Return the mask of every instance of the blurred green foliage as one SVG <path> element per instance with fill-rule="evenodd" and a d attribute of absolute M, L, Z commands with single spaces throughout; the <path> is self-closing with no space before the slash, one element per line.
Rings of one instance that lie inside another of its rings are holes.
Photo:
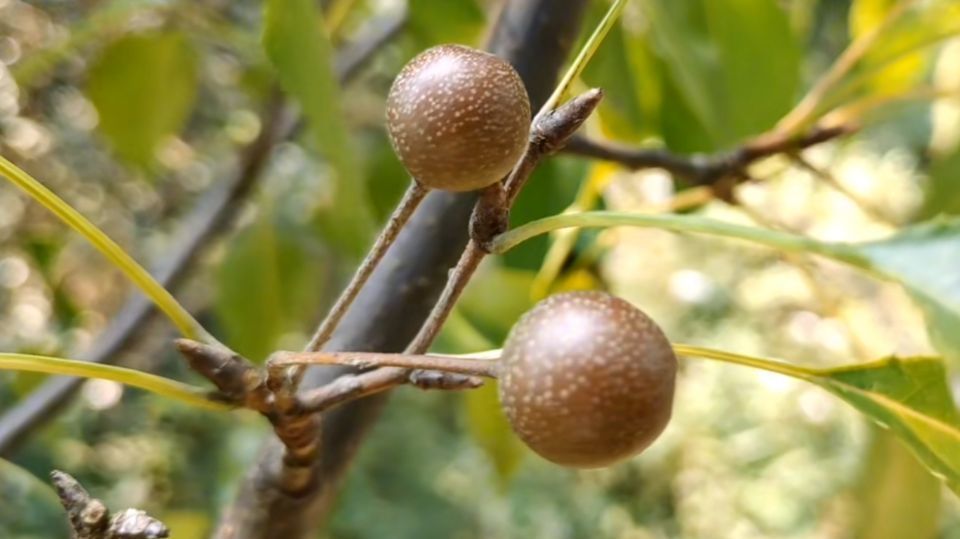
<path fill-rule="evenodd" d="M 126 36 L 107 46 L 90 68 L 87 91 L 99 117 L 99 128 L 121 158 L 142 166 L 152 163 L 158 145 L 164 138 L 180 131 L 192 108 L 197 90 L 197 57 L 186 36 L 179 32 L 154 32 Z"/>
<path fill-rule="evenodd" d="M 359 0 L 198 3 L 134 0 L 94 3 L 0 1 L 0 153 L 16 159 L 142 260 L 162 264 L 190 206 L 237 166 L 239 150 L 257 136 L 275 84 L 300 107 L 307 124 L 303 134 L 272 149 L 262 182 L 229 239 L 200 264 L 179 296 L 224 341 L 257 361 L 275 349 L 300 347 L 409 181 L 382 132 L 383 98 L 393 76 L 418 50 L 446 41 L 480 45 L 497 15 L 499 2 L 480 0 L 386 2 Z M 609 469 L 574 473 L 540 461 L 513 437 L 496 405 L 494 386 L 459 396 L 399 390 L 349 473 L 324 537 L 732 537 L 960 537 L 960 506 L 892 437 L 868 428 L 860 416 L 820 389 L 774 375 L 691 360 L 683 364 L 674 420 L 664 437 L 643 456 Z M 873 264 L 907 282 L 931 321 L 933 344 L 927 341 L 923 316 L 902 290 L 829 263 L 719 240 L 671 236 L 648 230 L 583 231 L 561 263 L 552 287 L 604 287 L 645 307 L 674 339 L 745 353 L 808 360 L 824 368 L 892 355 L 956 354 L 958 284 L 951 264 L 960 248 L 957 231 L 926 223 L 867 251 Z M 876 29 L 899 3 L 892 0 L 632 0 L 578 84 L 605 88 L 606 100 L 584 131 L 592 137 L 686 153 L 724 150 L 771 129 L 809 90 L 846 45 Z M 782 158 L 754 166 L 735 206 L 713 201 L 698 211 L 715 218 L 791 230 L 829 241 L 865 241 L 889 236 L 903 223 L 957 212 L 960 199 L 960 136 L 939 73 L 960 70 L 940 45 L 960 27 L 954 0 L 930 0 L 892 21 L 885 35 L 825 99 L 822 109 L 880 99 L 858 118 L 862 132 L 808 152 L 808 161 L 830 172 L 846 192 Z M 0 537 L 63 537 L 64 523 L 45 482 L 51 467 L 67 469 L 113 508 L 138 506 L 165 520 L 178 538 L 204 537 L 269 429 L 253 414 L 216 415 L 110 386 L 90 384 L 61 417 L 0 466 Z M 70 355 L 91 345 L 128 293 L 115 272 L 84 244 L 12 189 L 0 186 L 0 350 Z M 435 349 L 460 354 L 498 346 L 515 320 L 537 299 L 536 277 L 554 237 L 543 236 L 483 266 Z M 600 165 L 561 155 L 540 166 L 511 216 L 514 226 L 566 210 Z M 919 403 L 946 422 L 956 422 L 950 394 L 956 362 L 947 374 L 917 375 L 910 363 L 845 374 L 862 390 Z M 660 173 L 614 170 L 589 209 L 664 211 L 685 186 Z M 335 78 L 333 48 L 360 34 L 366 23 L 405 3 L 409 24 L 352 82 L 342 86 Z M 171 377 L 196 380 L 169 351 L 169 328 L 153 324 L 128 364 Z M 0 372 L 0 418 L 36 380 Z M 610 3 L 592 1 L 581 43 Z M 893 98 L 915 91 L 924 94 L 908 107 Z M 321 9 L 344 15 L 325 22 Z"/>

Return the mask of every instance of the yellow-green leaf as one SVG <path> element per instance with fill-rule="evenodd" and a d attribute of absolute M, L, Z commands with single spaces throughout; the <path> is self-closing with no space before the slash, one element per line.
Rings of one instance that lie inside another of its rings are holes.
<path fill-rule="evenodd" d="M 674 345 L 677 353 L 683 356 L 708 358 L 770 371 L 800 379 L 817 385 L 842 399 L 868 417 L 890 431 L 904 442 L 931 473 L 944 480 L 953 491 L 960 494 L 960 415 L 953 400 L 948 386 L 944 364 L 940 358 L 920 357 L 906 358 L 889 358 L 867 363 L 824 369 L 810 368 L 767 359 L 683 345 Z"/>
<path fill-rule="evenodd" d="M 923 51 L 909 54 L 879 70 L 866 83 L 872 93 L 883 94 L 894 94 L 902 92 L 914 86 L 926 68 L 927 56 Z M 851 39 L 856 39 L 873 30 L 883 23 L 890 11 L 901 0 L 854 0 L 850 7 L 849 23 Z M 884 49 L 897 45 L 889 41 L 904 42 L 912 38 L 909 34 L 925 31 L 919 27 L 911 31 L 889 32 L 885 39 Z M 875 51 L 864 56 L 863 64 L 867 66 L 876 61 L 880 51 Z"/>

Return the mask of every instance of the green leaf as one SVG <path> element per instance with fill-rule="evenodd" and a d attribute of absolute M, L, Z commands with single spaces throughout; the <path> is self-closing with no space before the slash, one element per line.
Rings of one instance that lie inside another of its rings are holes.
<path fill-rule="evenodd" d="M 678 355 L 713 359 L 757 368 L 797 378 L 817 385 L 837 396 L 900 438 L 932 473 L 945 481 L 954 492 L 960 494 L 960 417 L 947 384 L 945 368 L 942 359 L 925 357 L 905 358 L 889 358 L 872 362 L 828 369 L 814 369 L 766 359 L 682 345 L 674 345 Z"/>
<path fill-rule="evenodd" d="M 218 269 L 217 288 L 214 309 L 233 349 L 253 361 L 262 361 L 276 349 L 280 339 L 287 333 L 303 329 L 305 319 L 310 320 L 321 302 L 321 285 L 324 281 L 325 264 L 316 253 L 316 246 L 310 244 L 310 230 L 305 228 L 286 228 L 277 222 L 271 212 L 265 211 L 252 225 L 233 238 L 228 245 L 226 256 Z"/>
<path fill-rule="evenodd" d="M 603 88 L 604 97 L 597 110 L 604 133 L 608 138 L 639 143 L 646 137 L 658 134 L 661 96 L 658 63 L 649 44 L 649 29 L 616 24 L 611 31 L 591 61 L 584 69 L 583 78 L 589 86 Z M 602 4 L 596 3 L 592 5 L 591 20 L 600 20 Z"/>
<path fill-rule="evenodd" d="M 160 31 L 122 37 L 105 48 L 90 70 L 87 91 L 99 114 L 99 127 L 117 154 L 123 159 L 133 164 L 144 166 L 151 163 L 158 145 L 165 137 L 176 134 L 183 126 L 193 106 L 197 90 L 197 53 L 184 35 L 175 31 Z"/>
<path fill-rule="evenodd" d="M 374 224 L 361 172 L 350 142 L 350 134 L 342 111 L 339 84 L 334 74 L 331 43 L 322 23 L 321 14 L 312 0 L 268 0 L 265 4 L 263 45 L 283 89 L 297 100 L 301 107 L 320 151 L 330 165 L 335 194 L 332 203 L 321 216 L 322 223 L 338 246 L 356 255 L 361 255 L 374 232 Z"/>
<path fill-rule="evenodd" d="M 228 409 L 225 405 L 209 398 L 208 390 L 196 387 L 174 380 L 129 368 L 93 362 L 46 356 L 16 353 L 0 353 L 0 370 L 9 370 L 23 372 L 53 374 L 110 380 L 199 407 L 217 410 Z"/>
<path fill-rule="evenodd" d="M 408 5 L 410 28 L 418 40 L 418 44 L 423 48 L 442 43 L 458 43 L 472 45 L 478 41 L 486 25 L 485 13 L 475 0 L 446 0 L 439 2 L 432 0 L 409 0 Z"/>
<path fill-rule="evenodd" d="M 921 217 L 928 218 L 943 214 L 955 215 L 960 214 L 960 149 L 949 155 L 936 161 L 931 165 L 928 184 L 925 186 L 924 203 L 920 213 Z"/>
<path fill-rule="evenodd" d="M 0 459 L 0 501 L 0 537 L 70 537 L 70 532 L 65 513 L 53 488 L 29 472 L 8 461 Z"/>
<path fill-rule="evenodd" d="M 896 94 L 907 90 L 915 85 L 925 70 L 928 59 L 924 53 L 918 52 L 908 55 L 880 69 L 864 83 L 870 87 L 871 93 L 879 94 Z M 893 7 L 898 4 L 900 0 L 854 0 L 850 9 L 850 34 L 853 39 L 858 38 L 882 24 Z M 910 35 L 923 31 L 918 28 L 912 31 L 888 32 L 883 44 L 866 55 L 863 60 L 863 65 L 868 67 L 882 55 L 882 49 L 887 49 L 901 45 L 911 39 Z"/>
<path fill-rule="evenodd" d="M 790 108 L 796 97 L 800 81 L 801 48 L 792 31 L 787 14 L 776 0 L 704 0 L 707 28 L 717 49 L 719 61 L 722 67 L 723 117 L 735 137 L 740 138 L 767 130 Z"/>
<path fill-rule="evenodd" d="M 922 3 L 897 18 L 864 56 L 859 65 L 859 73 L 854 75 L 854 82 L 873 95 L 893 95 L 906 92 L 915 87 L 925 76 L 935 51 L 927 45 L 935 44 L 960 31 L 960 5 L 948 0 L 935 0 L 930 2 Z M 855 0 L 850 8 L 850 33 L 852 38 L 858 38 L 880 26 L 895 7 L 903 2 L 899 0 Z"/>
<path fill-rule="evenodd" d="M 801 54 L 787 15 L 775 0 L 704 0 L 700 2 L 671 2 L 667 0 L 644 0 L 643 5 L 649 20 L 654 42 L 679 95 L 686 104 L 680 108 L 689 110 L 702 125 L 715 146 L 727 146 L 745 137 L 769 129 L 790 106 L 798 89 Z M 669 126 L 664 117 L 664 129 Z"/>
<path fill-rule="evenodd" d="M 838 396 L 901 438 L 933 473 L 946 481 L 951 489 L 960 495 L 960 420 L 946 382 L 946 372 L 942 361 L 934 358 L 917 358 L 903 359 L 891 358 L 875 362 L 844 368 L 820 371 L 810 380 Z"/>
<path fill-rule="evenodd" d="M 883 240 L 859 243 L 827 242 L 784 232 L 732 224 L 691 215 L 658 215 L 597 211 L 552 216 L 523 225 L 497 237 L 493 243 L 493 252 L 502 253 L 530 238 L 563 228 L 584 227 L 638 226 L 740 239 L 790 252 L 816 254 L 859 268 L 883 278 L 901 283 L 926 315 L 928 330 L 935 345 L 950 361 L 960 361 L 960 274 L 960 218 L 933 220 L 908 227 Z"/>

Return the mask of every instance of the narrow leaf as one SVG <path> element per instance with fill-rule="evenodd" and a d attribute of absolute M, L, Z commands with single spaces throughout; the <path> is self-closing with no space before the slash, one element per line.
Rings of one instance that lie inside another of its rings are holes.
<path fill-rule="evenodd" d="M 132 369 L 111 365 L 45 356 L 10 353 L 0 353 L 0 370 L 54 374 L 108 380 L 144 390 L 202 408 L 224 410 L 229 408 L 209 398 L 207 390 L 156 375 Z"/>
<path fill-rule="evenodd" d="M 960 417 L 947 384 L 945 366 L 940 358 L 890 358 L 867 363 L 828 369 L 816 369 L 765 359 L 683 345 L 674 345 L 678 355 L 713 359 L 752 367 L 782 374 L 813 383 L 834 394 L 900 438 L 932 473 L 945 481 L 954 492 L 960 494 Z"/>
<path fill-rule="evenodd" d="M 335 191 L 333 202 L 322 217 L 328 229 L 341 246 L 357 254 L 361 254 L 373 232 L 374 226 L 365 186 L 351 146 L 348 128 L 341 108 L 339 84 L 334 74 L 331 45 L 315 2 L 311 0 L 268 0 L 265 4 L 263 44 L 281 85 L 300 104 L 320 151 L 330 165 Z"/>
<path fill-rule="evenodd" d="M 55 215 L 72 229 L 80 234 L 98 250 L 152 301 L 166 315 L 185 337 L 213 342 L 214 340 L 181 304 L 121 247 L 96 226 L 63 200 L 34 178 L 0 155 L 0 174 L 6 178 Z"/>
<path fill-rule="evenodd" d="M 905 228 L 884 240 L 859 243 L 828 242 L 785 232 L 744 226 L 688 215 L 653 215 L 623 212 L 598 211 L 554 216 L 531 222 L 498 236 L 493 243 L 494 252 L 501 253 L 530 238 L 555 230 L 574 227 L 597 227 L 634 226 L 703 234 L 744 240 L 789 252 L 816 254 L 859 268 L 882 278 L 900 283 L 914 298 L 926 316 L 928 328 L 935 345 L 952 361 L 960 361 L 960 274 L 960 218 L 947 218 L 925 222 Z"/>

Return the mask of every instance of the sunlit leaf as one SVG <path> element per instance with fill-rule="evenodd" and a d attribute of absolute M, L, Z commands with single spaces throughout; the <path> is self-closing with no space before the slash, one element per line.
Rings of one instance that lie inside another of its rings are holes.
<path fill-rule="evenodd" d="M 839 369 L 821 371 L 811 380 L 843 399 L 865 414 L 890 430 L 908 444 L 921 461 L 934 473 L 946 481 L 955 492 L 960 493 L 960 419 L 946 382 L 946 375 L 942 360 L 930 358 L 891 359 Z"/>
<path fill-rule="evenodd" d="M 904 91 L 915 85 L 925 69 L 928 58 L 924 52 L 915 52 L 891 63 L 874 74 L 867 83 L 872 93 L 885 94 L 892 94 Z M 891 8 L 898 4 L 900 0 L 854 0 L 851 5 L 849 22 L 851 38 L 855 39 L 875 29 L 885 20 Z M 912 31 L 887 32 L 882 47 L 889 48 L 897 46 L 893 41 L 905 42 L 911 38 L 910 33 L 924 32 L 924 29 L 917 28 Z M 876 50 L 864 56 L 863 65 L 868 66 L 878 58 L 883 52 Z"/>
<path fill-rule="evenodd" d="M 929 175 L 929 182 L 925 187 L 924 204 L 920 216 L 929 218 L 941 214 L 949 214 L 953 215 L 960 214 L 960 149 L 947 156 L 932 163 Z"/>
<path fill-rule="evenodd" d="M 760 358 L 675 344 L 678 355 L 702 357 L 749 366 L 794 377 L 817 385 L 837 396 L 900 438 L 932 473 L 945 481 L 951 489 L 960 494 L 960 415 L 950 393 L 943 361 L 938 358 L 889 358 L 872 362 L 828 369 L 816 369 Z"/>
<path fill-rule="evenodd" d="M 126 36 L 112 43 L 105 48 L 90 70 L 87 90 L 100 118 L 99 127 L 119 156 L 133 164 L 144 165 L 151 163 L 158 146 L 165 137 L 175 134 L 182 128 L 193 106 L 197 90 L 197 54 L 190 42 L 182 33 L 174 31 L 161 31 Z"/>
<path fill-rule="evenodd" d="M 330 238 L 348 252 L 360 255 L 372 237 L 374 226 L 364 181 L 350 141 L 349 131 L 341 106 L 339 85 L 334 73 L 332 58 L 332 48 L 315 2 L 308 0 L 270 0 L 265 3 L 263 42 L 267 55 L 275 69 L 281 85 L 300 104 L 320 151 L 330 164 L 335 192 L 332 204 L 326 209 L 321 217 Z"/>
<path fill-rule="evenodd" d="M 780 231 L 737 225 L 690 215 L 657 215 L 622 212 L 586 212 L 577 214 L 556 215 L 523 225 L 497 237 L 493 242 L 494 252 L 504 252 L 527 239 L 563 228 L 588 227 L 639 226 L 741 239 L 790 252 L 815 254 L 830 258 L 902 284 L 925 313 L 929 332 L 935 345 L 952 361 L 960 361 L 960 274 L 960 219 L 955 218 L 930 221 L 908 227 L 883 240 L 859 243 L 827 242 Z"/>

